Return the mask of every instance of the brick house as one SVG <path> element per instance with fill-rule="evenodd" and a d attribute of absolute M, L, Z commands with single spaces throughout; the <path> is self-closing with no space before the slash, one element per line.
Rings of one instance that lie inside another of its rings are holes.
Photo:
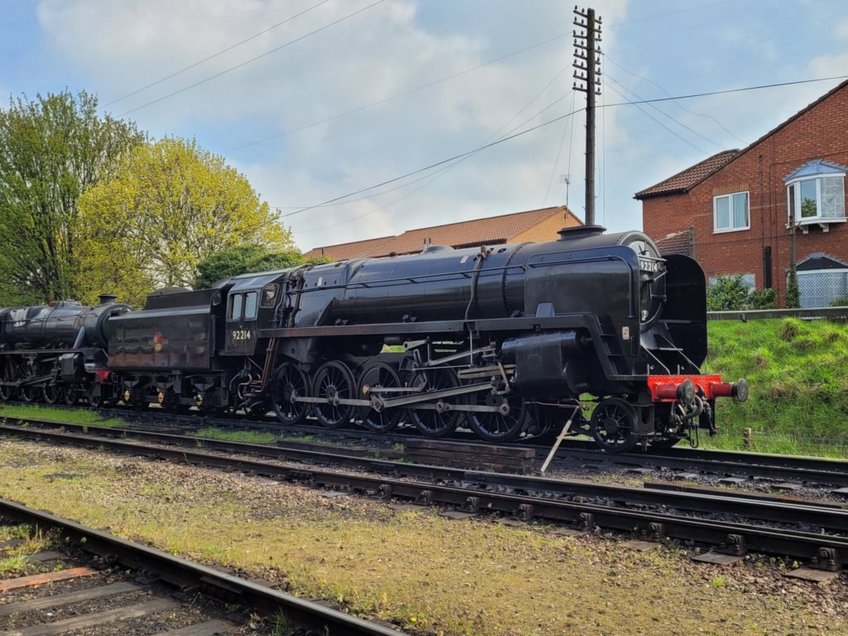
<path fill-rule="evenodd" d="M 848 82 L 844 82 L 742 150 L 723 151 L 634 195 L 642 204 L 644 230 L 657 241 L 662 252 L 691 254 L 702 264 L 709 279 L 719 275 L 739 275 L 755 289 L 775 288 L 780 305 L 785 297 L 788 271 L 794 241 L 802 307 L 828 306 L 834 299 L 848 297 L 848 226 L 846 222 L 845 177 L 848 167 Z"/>
<path fill-rule="evenodd" d="M 429 245 L 445 245 L 458 248 L 509 243 L 552 241 L 558 238 L 557 230 L 582 224 L 578 218 L 564 206 L 558 206 L 411 230 L 399 235 L 313 248 L 304 255 L 307 259 L 325 257 L 334 260 L 367 257 L 377 257 L 419 253 Z"/>

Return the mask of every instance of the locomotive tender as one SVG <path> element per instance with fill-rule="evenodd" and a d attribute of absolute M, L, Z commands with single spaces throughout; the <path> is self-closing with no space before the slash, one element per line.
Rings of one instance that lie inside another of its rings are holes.
<path fill-rule="evenodd" d="M 650 238 L 639 232 L 608 234 L 597 225 L 563 229 L 558 241 L 463 249 L 429 245 L 421 254 L 303 266 L 285 270 L 235 276 L 203 291 L 161 290 L 150 295 L 143 310 L 134 311 L 106 296 L 95 309 L 67 302 L 55 307 L 0 309 L 0 401 L 17 394 L 23 400 L 117 402 L 144 408 L 153 401 L 167 408 L 266 413 L 272 409 L 282 423 L 295 424 L 310 414 L 329 429 L 356 421 L 375 431 L 388 432 L 405 420 L 432 438 L 447 435 L 465 423 L 486 441 L 505 442 L 524 434 L 539 434 L 576 414 L 575 432 L 589 432 L 606 451 L 625 451 L 637 445 L 668 446 L 685 437 L 696 444 L 699 427 L 714 433 L 713 408 L 716 397 L 747 398 L 747 383 L 726 383 L 718 376 L 699 373 L 706 354 L 706 299 L 704 273 L 694 260 L 675 254 L 662 258 Z M 594 405 L 590 418 L 584 418 L 581 406 Z"/>

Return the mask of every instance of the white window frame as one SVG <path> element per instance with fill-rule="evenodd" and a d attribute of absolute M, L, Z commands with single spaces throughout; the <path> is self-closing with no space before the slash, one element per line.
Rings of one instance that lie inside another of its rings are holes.
<path fill-rule="evenodd" d="M 813 176 L 802 177 L 786 182 L 787 204 L 787 227 L 791 222 L 791 216 L 790 207 L 793 203 L 792 198 L 794 198 L 795 214 L 795 226 L 813 224 L 841 223 L 846 221 L 846 214 L 844 198 L 845 194 L 845 172 L 835 172 L 824 173 Z M 822 216 L 822 178 L 840 177 L 843 181 L 843 216 Z M 816 181 L 816 202 L 817 216 L 801 217 L 801 184 L 808 181 Z M 790 189 L 794 186 L 794 194 L 790 197 Z"/>
<path fill-rule="evenodd" d="M 721 195 L 713 196 L 713 220 L 714 234 L 749 230 L 751 218 L 750 209 L 750 191 L 740 191 Z M 743 227 L 733 227 L 733 197 L 743 194 L 746 196 L 746 210 L 747 224 Z M 729 199 L 729 214 L 730 226 L 725 228 L 718 228 L 717 204 L 718 199 Z"/>

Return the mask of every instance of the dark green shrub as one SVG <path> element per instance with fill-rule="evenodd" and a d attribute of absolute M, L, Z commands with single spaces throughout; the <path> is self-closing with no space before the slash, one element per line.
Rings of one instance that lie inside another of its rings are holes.
<path fill-rule="evenodd" d="M 760 291 L 751 290 L 743 281 L 741 276 L 718 276 L 716 282 L 709 286 L 707 292 L 707 306 L 709 311 L 725 311 L 747 309 L 765 309 L 774 308 L 776 295 L 774 289 L 767 289 Z"/>

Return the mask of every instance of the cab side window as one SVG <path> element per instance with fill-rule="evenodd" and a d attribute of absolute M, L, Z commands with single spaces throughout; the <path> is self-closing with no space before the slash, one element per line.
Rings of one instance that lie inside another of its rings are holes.
<path fill-rule="evenodd" d="M 237 320 L 241 319 L 242 314 L 243 294 L 236 294 L 231 296 L 229 318 L 229 320 Z"/>
<path fill-rule="evenodd" d="M 276 303 L 279 286 L 275 283 L 263 287 L 261 299 L 261 307 L 266 309 L 274 307 Z"/>
<path fill-rule="evenodd" d="M 255 320 L 257 315 L 257 298 L 258 294 L 255 292 L 248 292 L 245 297 L 244 320 Z"/>

